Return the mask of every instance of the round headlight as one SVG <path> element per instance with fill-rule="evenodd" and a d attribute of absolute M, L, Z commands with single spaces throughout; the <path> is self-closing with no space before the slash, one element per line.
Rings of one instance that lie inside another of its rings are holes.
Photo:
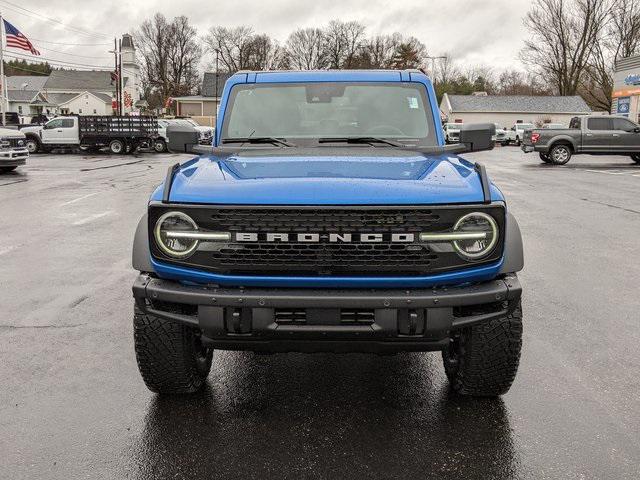
<path fill-rule="evenodd" d="M 21 139 L 17 141 L 17 146 L 19 147 L 23 147 L 25 145 L 25 141 Z"/>
<path fill-rule="evenodd" d="M 460 255 L 467 259 L 472 260 L 479 259 L 489 254 L 495 246 L 498 240 L 498 227 L 496 222 L 490 215 L 479 212 L 474 212 L 463 216 L 457 222 L 454 227 L 454 232 L 474 233 L 478 234 L 476 239 L 470 234 L 471 239 L 457 240 L 452 242 L 455 249 Z"/>
<path fill-rule="evenodd" d="M 183 235 L 189 233 L 198 231 L 197 225 L 193 219 L 187 215 L 181 212 L 169 212 L 162 215 L 156 223 L 154 230 L 154 237 L 159 248 L 166 254 L 172 257 L 179 258 L 183 258 L 192 254 L 198 246 L 199 240 Z"/>

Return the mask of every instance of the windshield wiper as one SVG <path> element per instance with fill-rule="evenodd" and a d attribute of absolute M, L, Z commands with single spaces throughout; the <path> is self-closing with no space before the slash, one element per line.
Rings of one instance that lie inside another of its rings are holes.
<path fill-rule="evenodd" d="M 320 143 L 341 143 L 364 144 L 370 144 L 379 143 L 388 145 L 396 147 L 407 147 L 404 144 L 387 139 L 376 137 L 364 136 L 362 137 L 338 137 L 334 138 L 330 137 L 321 138 L 317 141 Z"/>
<path fill-rule="evenodd" d="M 282 139 L 274 137 L 241 137 L 237 138 L 226 138 L 222 140 L 222 144 L 241 143 L 261 144 L 268 143 L 289 147 L 295 147 L 295 145 Z"/>

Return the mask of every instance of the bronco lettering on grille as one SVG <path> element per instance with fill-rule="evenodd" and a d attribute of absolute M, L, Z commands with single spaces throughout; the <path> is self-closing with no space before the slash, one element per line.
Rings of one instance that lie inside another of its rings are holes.
<path fill-rule="evenodd" d="M 234 234 L 235 242 L 272 242 L 319 243 L 323 242 L 330 243 L 380 243 L 384 242 L 397 243 L 414 243 L 416 236 L 412 233 L 316 233 L 269 233 L 238 232 Z"/>

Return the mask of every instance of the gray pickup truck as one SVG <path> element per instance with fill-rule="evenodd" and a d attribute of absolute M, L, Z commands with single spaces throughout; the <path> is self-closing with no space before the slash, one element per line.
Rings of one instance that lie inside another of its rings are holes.
<path fill-rule="evenodd" d="M 526 131 L 521 149 L 526 153 L 538 151 L 542 162 L 558 165 L 565 165 L 574 154 L 609 155 L 629 155 L 636 163 L 640 164 L 640 126 L 624 117 L 586 115 L 572 118 L 568 129 L 535 129 Z"/>

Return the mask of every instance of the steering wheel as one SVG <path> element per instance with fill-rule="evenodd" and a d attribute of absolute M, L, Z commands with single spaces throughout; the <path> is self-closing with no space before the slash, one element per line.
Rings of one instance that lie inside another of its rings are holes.
<path fill-rule="evenodd" d="M 391 125 L 377 125 L 366 131 L 366 134 L 375 135 L 380 135 L 378 134 L 387 135 L 391 132 L 400 136 L 407 136 L 403 131 L 396 127 Z"/>

